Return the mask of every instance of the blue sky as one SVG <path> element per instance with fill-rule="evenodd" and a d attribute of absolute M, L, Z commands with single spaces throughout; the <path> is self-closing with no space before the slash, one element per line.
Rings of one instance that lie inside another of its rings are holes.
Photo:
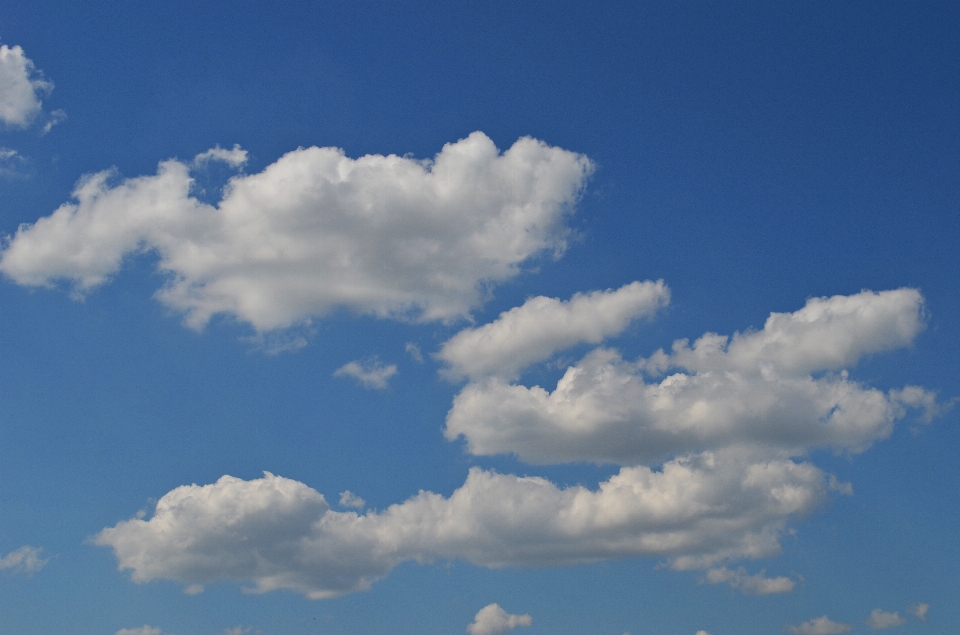
<path fill-rule="evenodd" d="M 189 635 L 394 633 L 712 635 L 951 632 L 960 627 L 958 524 L 959 329 L 960 11 L 948 3 L 360 3 L 164 3 L 154 6 L 38 2 L 0 5 L 0 632 L 24 634 Z"/>

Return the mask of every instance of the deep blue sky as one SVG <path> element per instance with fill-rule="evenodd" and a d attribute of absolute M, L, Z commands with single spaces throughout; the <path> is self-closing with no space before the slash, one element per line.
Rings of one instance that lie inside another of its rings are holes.
<path fill-rule="evenodd" d="M 901 633 L 948 632 L 960 626 L 953 590 L 960 586 L 957 409 L 922 425 L 914 413 L 901 420 L 890 437 L 857 456 L 812 448 L 806 458 L 853 487 L 853 497 L 833 496 L 806 519 L 788 521 L 779 556 L 726 563 L 798 580 L 793 592 L 751 597 L 725 585 L 699 584 L 704 572 L 657 567 L 666 557 L 622 557 L 587 565 L 490 569 L 464 562 L 404 563 L 367 591 L 314 601 L 288 590 L 246 596 L 235 582 L 214 583 L 198 596 L 165 579 L 135 585 L 91 536 L 136 514 L 179 485 L 213 483 L 224 474 L 255 480 L 266 470 L 316 489 L 332 504 L 348 488 L 379 511 L 426 490 L 450 496 L 474 466 L 594 489 L 618 469 L 611 464 L 532 465 L 510 456 L 474 456 L 442 435 L 446 415 L 463 384 L 444 381 L 432 353 L 464 327 L 483 325 L 535 295 L 567 299 L 576 293 L 662 278 L 672 289 L 670 307 L 604 341 L 632 360 L 686 337 L 760 329 L 771 312 L 796 312 L 810 298 L 912 287 L 923 293 L 925 328 L 909 345 L 850 364 L 851 378 L 882 390 L 918 384 L 944 401 L 960 395 L 960 254 L 960 11 L 951 3 L 875 2 L 426 3 L 68 3 L 0 3 L 0 44 L 19 47 L 55 88 L 43 98 L 43 115 L 63 109 L 67 118 L 42 135 L 42 122 L 0 129 L 0 146 L 18 151 L 14 174 L 0 175 L 0 236 L 53 213 L 84 175 L 115 167 L 114 181 L 156 173 L 160 161 L 238 144 L 249 153 L 243 173 L 255 175 L 290 151 L 313 146 L 342 148 L 347 157 L 395 154 L 427 159 L 479 129 L 504 151 L 523 135 L 590 158 L 595 167 L 568 223 L 576 234 L 560 260 L 538 252 L 464 319 L 419 324 L 360 315 L 344 306 L 313 320 L 304 349 L 273 356 L 256 349 L 251 325 L 229 316 L 217 316 L 200 332 L 183 327 L 180 313 L 152 297 L 164 281 L 154 253 L 127 255 L 113 280 L 75 302 L 66 283 L 53 290 L 0 282 L 0 557 L 28 544 L 53 557 L 40 572 L 0 571 L 0 632 L 106 634 L 147 624 L 176 635 L 218 633 L 238 625 L 267 633 L 462 633 L 479 609 L 492 602 L 534 621 L 518 633 L 765 634 L 824 615 L 866 633 L 871 610 L 899 611 Z M 348 362 L 374 356 L 399 368 L 386 390 L 368 390 L 332 373 Z M 581 344 L 523 375 L 520 383 L 552 389 L 564 370 L 595 346 Z M 233 171 L 213 164 L 196 179 L 214 195 Z M 931 605 L 926 624 L 906 608 L 917 601 Z M 419 365 L 404 350 L 416 342 L 427 360 Z"/>

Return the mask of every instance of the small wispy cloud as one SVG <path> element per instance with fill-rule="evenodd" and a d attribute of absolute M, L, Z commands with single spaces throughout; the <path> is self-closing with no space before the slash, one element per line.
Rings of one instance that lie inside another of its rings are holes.
<path fill-rule="evenodd" d="M 796 635 L 838 635 L 852 631 L 852 625 L 831 620 L 825 615 L 818 618 L 811 619 L 796 626 L 792 625 L 788 625 L 785 630 Z"/>
<path fill-rule="evenodd" d="M 364 499 L 354 494 L 348 490 L 340 493 L 340 497 L 339 502 L 342 507 L 350 507 L 359 509 L 364 507 L 366 503 Z"/>
<path fill-rule="evenodd" d="M 50 112 L 42 130 L 42 134 L 45 135 L 56 125 L 64 121 L 67 117 L 66 112 L 61 109 Z"/>
<path fill-rule="evenodd" d="M 9 570 L 13 573 L 23 573 L 29 575 L 41 571 L 50 559 L 42 557 L 43 548 L 27 546 L 22 546 L 0 558 L 0 570 Z"/>
<path fill-rule="evenodd" d="M 930 606 L 928 603 L 920 602 L 913 604 L 909 607 L 909 611 L 919 619 L 922 621 L 926 621 L 926 616 Z"/>
<path fill-rule="evenodd" d="M 21 170 L 25 162 L 24 158 L 15 150 L 4 147 L 0 147 L 0 176 L 4 177 L 13 178 L 21 177 L 25 176 Z"/>
<path fill-rule="evenodd" d="M 791 592 L 794 588 L 796 583 L 793 579 L 782 576 L 772 578 L 766 577 L 765 570 L 750 576 L 743 567 L 733 570 L 726 567 L 710 569 L 707 573 L 705 578 L 700 581 L 712 584 L 720 584 L 725 583 L 735 589 L 739 589 L 744 595 L 764 595 Z"/>
<path fill-rule="evenodd" d="M 419 363 L 423 363 L 424 359 L 421 351 L 418 345 L 412 342 L 407 342 L 405 346 L 405 352 L 415 361 Z"/>
<path fill-rule="evenodd" d="M 397 366 L 393 364 L 385 365 L 376 357 L 372 357 L 363 360 L 351 361 L 339 368 L 333 373 L 333 377 L 351 377 L 358 381 L 363 387 L 370 389 L 385 390 L 388 386 L 388 382 L 391 377 L 397 374 Z"/>
<path fill-rule="evenodd" d="M 872 629 L 877 630 L 882 630 L 896 627 L 905 623 L 905 620 L 896 612 L 891 612 L 885 611 L 879 608 L 875 608 L 870 614 L 866 621 L 867 625 Z"/>
<path fill-rule="evenodd" d="M 233 148 L 229 150 L 222 148 L 218 145 L 202 153 L 196 155 L 193 162 L 196 167 L 210 161 L 220 161 L 226 163 L 232 167 L 238 168 L 245 164 L 248 159 L 248 155 L 247 151 L 242 149 L 239 144 L 235 144 Z"/>

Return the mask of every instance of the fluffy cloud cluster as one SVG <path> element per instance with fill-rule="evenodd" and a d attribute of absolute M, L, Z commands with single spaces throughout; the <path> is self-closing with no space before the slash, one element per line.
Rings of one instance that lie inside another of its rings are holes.
<path fill-rule="evenodd" d="M 474 453 L 513 452 L 529 462 L 608 460 L 621 464 L 619 472 L 593 489 L 581 486 L 561 488 L 544 479 L 471 469 L 465 483 L 448 497 L 426 491 L 382 511 L 335 511 L 320 493 L 302 483 L 269 474 L 250 482 L 226 476 L 213 485 L 180 487 L 161 497 L 151 518 L 135 518 L 102 530 L 94 541 L 115 551 L 121 569 L 131 570 L 135 582 L 161 578 L 181 581 L 192 594 L 218 579 L 252 583 L 255 592 L 286 588 L 320 599 L 366 588 L 404 561 L 464 560 L 485 567 L 561 565 L 632 556 L 663 557 L 674 569 L 707 569 L 706 582 L 725 583 L 750 594 L 789 592 L 795 581 L 721 566 L 728 561 L 776 555 L 787 524 L 812 512 L 834 491 L 850 495 L 852 490 L 801 457 L 810 447 L 830 447 L 856 452 L 888 434 L 907 406 L 936 410 L 934 395 L 914 386 L 885 393 L 852 381 L 842 369 L 868 354 L 909 344 L 923 328 L 921 295 L 911 289 L 810 300 L 799 312 L 771 315 L 763 330 L 724 337 L 709 333 L 691 345 L 685 340 L 636 363 L 624 362 L 616 352 L 599 347 L 569 369 L 553 393 L 509 382 L 522 367 L 509 356 L 511 342 L 522 360 L 544 360 L 558 348 L 616 333 L 637 316 L 649 314 L 666 301 L 663 283 L 634 283 L 620 289 L 577 296 L 569 302 L 536 298 L 485 327 L 466 330 L 441 349 L 442 360 L 472 379 L 456 399 L 447 420 L 447 437 L 465 436 Z M 805 635 L 840 631 L 825 617 L 792 628 Z M 534 313 L 547 324 L 540 339 L 529 326 Z M 497 359 L 504 360 L 505 377 L 488 374 Z M 643 377 L 678 369 L 657 383 L 647 384 Z M 602 323 L 593 330 L 580 325 L 591 316 Z M 350 506 L 354 498 L 343 493 L 340 506 Z"/>
<path fill-rule="evenodd" d="M 528 614 L 519 615 L 508 613 L 497 604 L 493 603 L 482 608 L 476 615 L 473 622 L 466 629 L 470 635 L 499 635 L 520 626 L 530 626 L 533 618 Z"/>
<path fill-rule="evenodd" d="M 513 453 L 530 463 L 589 461 L 623 464 L 655 464 L 675 455 L 729 447 L 750 448 L 782 456 L 797 456 L 816 446 L 858 453 L 891 433 L 894 423 L 905 415 L 905 407 L 924 408 L 930 417 L 938 409 L 933 393 L 911 386 L 885 393 L 850 379 L 846 370 L 865 355 L 908 345 L 923 328 L 923 297 L 913 288 L 877 293 L 866 291 L 854 295 L 812 299 L 795 313 L 773 313 L 762 330 L 723 336 L 708 332 L 690 345 L 686 339 L 675 342 L 669 354 L 661 350 L 635 362 L 624 361 L 617 351 L 599 347 L 569 368 L 552 391 L 510 382 L 517 369 L 509 364 L 504 377 L 494 376 L 471 382 L 458 394 L 448 415 L 444 434 L 451 440 L 463 435 L 472 454 Z"/>
<path fill-rule="evenodd" d="M 49 561 L 49 558 L 42 558 L 43 548 L 33 547 L 26 545 L 11 552 L 0 558 L 0 570 L 9 570 L 13 573 L 20 573 L 31 574 L 41 571 Z"/>
<path fill-rule="evenodd" d="M 192 167 L 216 159 L 239 167 L 245 157 L 239 149 L 207 151 L 190 164 L 173 159 L 160 163 L 157 174 L 113 182 L 111 171 L 87 176 L 74 191 L 75 200 L 9 236 L 0 261 L 0 271 L 21 285 L 48 286 L 65 279 L 79 295 L 109 280 L 128 255 L 153 251 L 158 257 L 158 269 L 169 277 L 156 296 L 167 305 L 183 313 L 187 324 L 200 329 L 214 314 L 230 315 L 262 332 L 301 324 L 341 306 L 363 314 L 423 321 L 461 318 L 478 305 L 491 285 L 516 275 L 524 262 L 541 253 L 562 253 L 569 232 L 567 219 L 593 167 L 585 156 L 523 137 L 502 154 L 485 134 L 475 132 L 465 139 L 445 145 L 432 161 L 374 154 L 351 160 L 340 149 L 313 147 L 290 152 L 257 174 L 233 176 L 216 206 L 207 204 L 192 195 Z"/>

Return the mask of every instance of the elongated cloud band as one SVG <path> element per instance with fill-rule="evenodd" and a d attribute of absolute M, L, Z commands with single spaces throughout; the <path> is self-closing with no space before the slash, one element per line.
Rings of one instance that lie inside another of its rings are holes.
<path fill-rule="evenodd" d="M 200 329 L 214 314 L 226 314 L 266 331 L 303 323 L 339 307 L 372 315 L 425 321 L 461 318 L 484 299 L 485 287 L 514 276 L 528 259 L 544 252 L 563 253 L 569 231 L 566 221 L 593 167 L 587 157 L 524 137 L 502 154 L 483 132 L 444 146 L 431 162 L 381 154 L 350 159 L 340 149 L 311 147 L 292 151 L 259 173 L 232 177 L 216 207 L 202 202 L 191 194 L 193 167 L 215 159 L 238 167 L 246 156 L 217 148 L 199 155 L 193 165 L 172 159 L 161 163 L 156 175 L 127 179 L 111 186 L 112 174 L 106 171 L 85 178 L 74 191 L 76 202 L 64 204 L 51 215 L 19 228 L 8 240 L 0 259 L 0 271 L 21 285 L 46 286 L 67 279 L 79 295 L 105 282 L 120 269 L 124 256 L 151 250 L 159 256 L 158 268 L 170 277 L 157 296 L 164 304 L 184 313 L 187 324 Z"/>
<path fill-rule="evenodd" d="M 474 379 L 486 376 L 512 377 L 530 365 L 547 359 L 556 352 L 582 342 L 595 344 L 620 333 L 635 319 L 653 314 L 669 302 L 669 290 L 662 281 L 633 282 L 616 290 L 596 291 L 586 294 L 576 294 L 567 302 L 541 296 L 530 299 L 521 306 L 503 313 L 494 322 L 475 329 L 465 329 L 445 343 L 436 357 L 452 366 L 448 372 L 452 376 L 469 376 Z"/>
<path fill-rule="evenodd" d="M 558 565 L 637 555 L 669 557 L 677 568 L 705 566 L 723 559 L 769 555 L 778 551 L 778 536 L 786 519 L 809 513 L 828 495 L 829 478 L 811 464 L 786 461 L 749 462 L 748 457 L 707 454 L 672 461 L 656 472 L 644 467 L 625 468 L 594 491 L 583 487 L 559 488 L 542 478 L 505 475 L 473 468 L 463 486 L 447 498 L 427 491 L 381 512 L 354 513 L 333 511 L 322 495 L 304 484 L 269 474 L 249 482 L 226 476 L 213 485 L 179 487 L 161 498 L 150 520 L 132 519 L 98 533 L 95 543 L 114 548 L 121 568 L 131 570 L 134 581 L 166 578 L 197 586 L 220 580 L 252 581 L 258 593 L 281 588 L 294 589 L 312 598 L 326 598 L 365 588 L 403 561 L 464 560 L 486 567 Z"/>

